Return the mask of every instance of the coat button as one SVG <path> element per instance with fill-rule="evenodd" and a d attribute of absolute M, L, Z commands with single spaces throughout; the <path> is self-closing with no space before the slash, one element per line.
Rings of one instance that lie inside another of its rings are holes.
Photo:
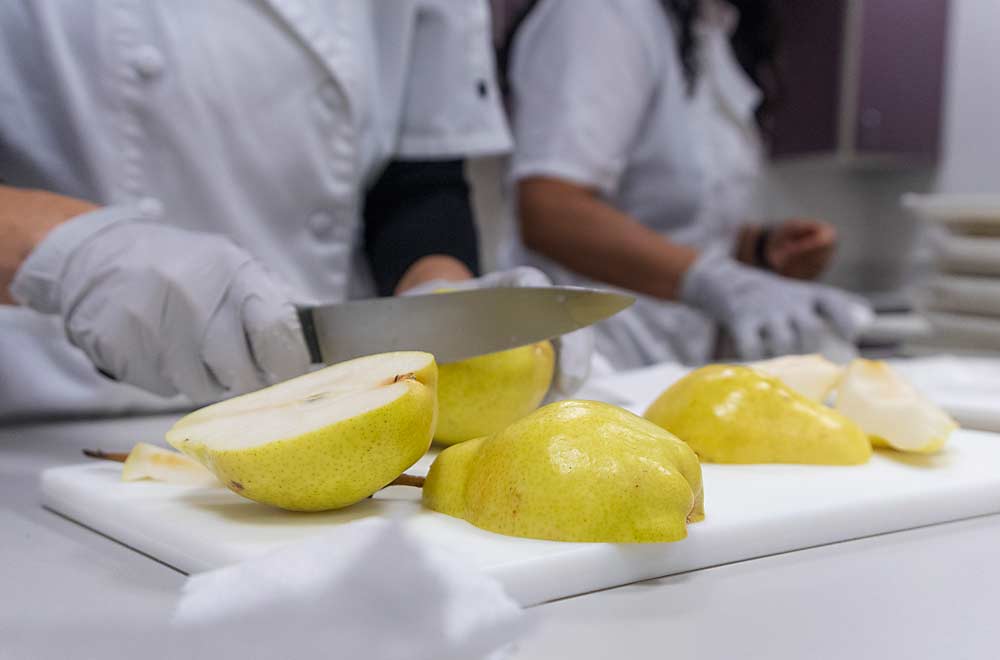
<path fill-rule="evenodd" d="M 155 47 L 148 45 L 144 45 L 136 49 L 132 58 L 132 65 L 139 75 L 145 78 L 153 78 L 159 76 L 163 71 L 165 62 L 162 53 Z"/>
<path fill-rule="evenodd" d="M 351 227 L 345 224 L 339 224 L 333 228 L 332 236 L 335 240 L 342 243 L 347 243 L 351 242 L 353 232 Z"/>
<path fill-rule="evenodd" d="M 317 237 L 322 236 L 329 232 L 334 223 L 334 218 L 330 213 L 323 211 L 317 211 L 310 215 L 308 219 L 308 226 L 311 233 Z"/>
<path fill-rule="evenodd" d="M 153 197 L 144 197 L 138 201 L 138 209 L 144 218 L 151 219 L 160 219 L 163 215 L 164 211 L 164 207 L 161 201 Z"/>

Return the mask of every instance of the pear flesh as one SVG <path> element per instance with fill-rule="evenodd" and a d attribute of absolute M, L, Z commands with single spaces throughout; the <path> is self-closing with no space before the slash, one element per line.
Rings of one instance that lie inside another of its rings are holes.
<path fill-rule="evenodd" d="M 170 484 L 190 486 L 222 486 L 217 478 L 208 470 L 198 462 L 183 454 L 147 443 L 136 443 L 123 464 L 121 479 L 127 481 L 152 480 Z"/>
<path fill-rule="evenodd" d="M 167 434 L 168 443 L 206 466 L 229 489 L 249 499 L 291 510 L 314 511 L 340 508 L 361 500 L 390 483 L 428 450 L 435 428 L 437 367 L 431 354 L 419 352 L 398 352 L 369 356 L 334 365 L 258 391 L 203 408 L 181 419 Z"/>
<path fill-rule="evenodd" d="M 808 355 L 790 355 L 752 363 L 749 366 L 770 376 L 776 377 L 794 390 L 813 400 L 821 403 L 825 402 L 833 391 L 843 374 L 844 368 L 817 354 Z"/>
<path fill-rule="evenodd" d="M 435 438 L 438 443 L 449 445 L 489 435 L 502 429 L 538 408 L 550 388 L 554 372 L 555 356 L 553 346 L 548 340 L 534 344 L 472 358 L 458 362 L 440 365 L 438 390 L 439 420 Z"/>
<path fill-rule="evenodd" d="M 703 461 L 723 463 L 783 463 L 845 465 L 861 464 L 868 461 L 872 452 L 871 444 L 865 432 L 848 418 L 792 389 L 779 380 L 748 367 L 731 365 L 710 365 L 692 372 L 667 389 L 646 411 L 645 417 L 687 442 Z"/>
<path fill-rule="evenodd" d="M 853 420 L 870 435 L 874 446 L 887 446 L 901 451 L 931 453 L 940 449 L 958 425 L 947 413 L 928 400 L 884 362 L 859 359 L 849 365 L 837 389 L 836 409 Z"/>
<path fill-rule="evenodd" d="M 652 423 L 618 407 L 601 402 L 569 400 L 547 405 L 490 437 L 476 439 L 445 449 L 432 464 L 423 488 L 423 502 L 428 508 L 465 520 L 481 528 L 506 535 L 560 541 L 629 543 L 675 541 L 686 537 L 686 523 L 704 519 L 701 469 L 696 456 L 686 444 Z"/>

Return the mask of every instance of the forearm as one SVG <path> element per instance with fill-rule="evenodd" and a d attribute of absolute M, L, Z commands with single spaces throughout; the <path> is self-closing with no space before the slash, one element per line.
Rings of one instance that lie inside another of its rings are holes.
<path fill-rule="evenodd" d="M 28 256 L 56 226 L 69 219 L 95 209 L 94 205 L 82 200 L 43 191 L 22 189 L 0 184 L 0 304 L 14 304 L 9 288 L 18 270 Z"/>
<path fill-rule="evenodd" d="M 474 277 L 474 273 L 461 261 L 448 255 L 436 254 L 420 258 L 409 267 L 396 285 L 394 293 L 398 295 L 423 283 L 436 280 L 460 281 Z"/>
<path fill-rule="evenodd" d="M 519 186 L 519 210 L 522 238 L 526 246 L 590 278 L 663 299 L 677 299 L 684 274 L 698 256 L 696 249 L 673 243 L 626 214 L 618 211 L 591 192 L 573 184 L 551 179 L 533 178 L 522 181 Z"/>
<path fill-rule="evenodd" d="M 478 273 L 478 239 L 462 161 L 422 162 L 408 162 L 396 161 L 389 166 L 367 196 L 365 208 L 365 249 L 380 295 L 397 293 L 429 279 L 463 279 Z"/>

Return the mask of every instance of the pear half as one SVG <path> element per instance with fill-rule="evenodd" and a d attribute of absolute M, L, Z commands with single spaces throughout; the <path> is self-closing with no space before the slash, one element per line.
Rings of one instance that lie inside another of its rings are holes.
<path fill-rule="evenodd" d="M 958 425 L 948 414 L 923 396 L 884 362 L 859 359 L 849 365 L 837 389 L 836 408 L 859 425 L 871 438 L 874 446 L 888 446 L 901 451 L 931 453 L 941 448 Z"/>
<path fill-rule="evenodd" d="M 449 445 L 492 434 L 502 429 L 538 408 L 550 388 L 554 373 L 555 353 L 550 341 L 536 343 L 440 366 L 438 394 L 440 416 L 435 438 L 437 442 Z"/>
<path fill-rule="evenodd" d="M 197 486 L 221 486 L 220 482 L 213 474 L 197 461 L 181 453 L 146 443 L 135 444 L 124 463 L 121 476 L 123 481 L 153 480 L 171 484 Z"/>
<path fill-rule="evenodd" d="M 693 451 L 684 443 L 657 426 L 621 408 L 603 402 L 570 400 L 549 404 L 488 438 L 480 438 L 447 448 L 435 460 L 424 483 L 423 502 L 428 508 L 465 520 L 484 529 L 502 534 L 548 540 L 588 542 L 672 542 L 686 537 L 686 523 L 704 519 L 701 467 Z"/>
<path fill-rule="evenodd" d="M 845 369 L 819 354 L 809 354 L 807 355 L 791 355 L 750 363 L 749 366 L 766 374 L 777 378 L 793 389 L 813 400 L 821 403 L 825 402 L 836 386 Z"/>
<path fill-rule="evenodd" d="M 392 481 L 427 451 L 435 429 L 437 367 L 432 355 L 421 352 L 398 352 L 368 356 L 335 365 L 258 391 L 203 408 L 181 419 L 167 434 L 168 443 L 203 464 L 229 489 L 250 499 L 291 510 L 314 511 L 344 507 L 365 498 Z"/>
<path fill-rule="evenodd" d="M 709 365 L 692 372 L 667 389 L 647 410 L 645 417 L 688 443 L 702 460 L 723 463 L 783 463 L 849 465 L 867 462 L 872 452 L 871 444 L 865 432 L 848 418 L 792 389 L 779 380 L 748 367 L 729 365 Z"/>

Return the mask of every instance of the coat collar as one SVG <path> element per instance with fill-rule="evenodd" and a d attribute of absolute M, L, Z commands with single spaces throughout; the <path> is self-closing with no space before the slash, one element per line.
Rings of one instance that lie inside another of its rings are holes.
<path fill-rule="evenodd" d="M 762 93 L 747 75 L 733 54 L 729 40 L 739 21 L 739 14 L 735 7 L 723 0 L 702 0 L 696 29 L 700 43 L 700 61 L 702 72 L 724 109 L 739 121 L 744 123 L 753 121 L 755 112 L 762 99 Z"/>
<path fill-rule="evenodd" d="M 348 117 L 359 117 L 365 109 L 358 107 L 363 101 L 363 95 L 359 93 L 363 83 L 356 41 L 366 35 L 355 34 L 357 27 L 363 23 L 356 14 L 363 9 L 356 0 L 342 0 L 324 3 L 322 16 L 318 13 L 315 6 L 302 0 L 264 0 L 278 18 L 303 44 L 315 57 L 336 86 L 340 88 L 346 105 L 344 109 Z"/>

